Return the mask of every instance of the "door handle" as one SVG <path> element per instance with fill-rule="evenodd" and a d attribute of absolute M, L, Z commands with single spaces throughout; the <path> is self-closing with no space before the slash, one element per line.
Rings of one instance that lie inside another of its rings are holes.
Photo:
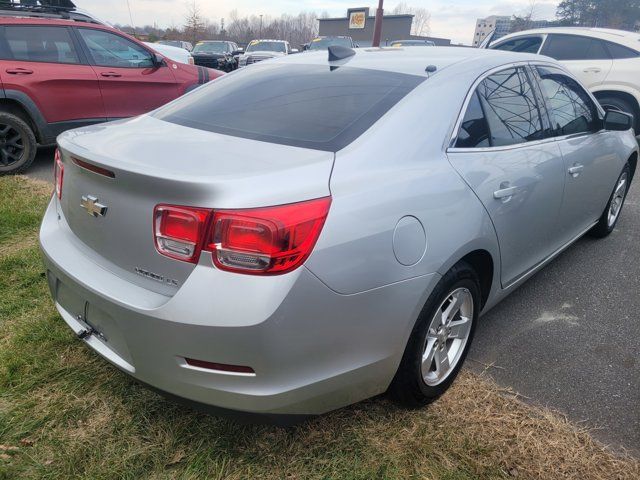
<path fill-rule="evenodd" d="M 574 178 L 578 177 L 580 173 L 584 168 L 585 167 L 581 164 L 576 163 L 571 167 L 568 169 L 568 173 L 570 173 L 573 177 Z"/>
<path fill-rule="evenodd" d="M 14 75 L 29 75 L 35 73 L 31 70 L 22 68 L 8 68 L 10 69 L 6 69 L 6 73 Z"/>
<path fill-rule="evenodd" d="M 599 73 L 601 72 L 601 68 L 597 67 L 588 67 L 590 68 L 586 68 L 582 71 L 585 73 Z"/>
<path fill-rule="evenodd" d="M 498 199 L 505 203 L 508 202 L 517 191 L 519 187 L 513 186 L 509 187 L 509 182 L 503 182 L 500 186 L 501 188 L 493 193 L 494 199 Z"/>
<path fill-rule="evenodd" d="M 101 75 L 102 77 L 113 78 L 117 78 L 122 76 L 121 74 L 114 72 L 102 72 Z"/>

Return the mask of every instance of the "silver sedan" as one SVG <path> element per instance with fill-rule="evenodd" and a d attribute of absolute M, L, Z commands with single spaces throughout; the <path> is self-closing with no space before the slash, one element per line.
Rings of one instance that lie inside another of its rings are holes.
<path fill-rule="evenodd" d="M 628 115 L 603 111 L 589 92 L 558 63 L 540 56 L 459 48 L 416 47 L 358 50 L 339 49 L 273 60 L 226 75 L 151 113 L 130 120 L 73 130 L 60 136 L 56 160 L 56 191 L 46 212 L 40 234 L 50 288 L 61 317 L 82 341 L 111 363 L 146 384 L 177 397 L 219 408 L 286 419 L 326 412 L 386 391 L 410 405 L 424 405 L 441 395 L 453 382 L 467 354 L 479 317 L 585 233 L 605 238 L 615 227 L 637 164 L 638 148 Z"/>

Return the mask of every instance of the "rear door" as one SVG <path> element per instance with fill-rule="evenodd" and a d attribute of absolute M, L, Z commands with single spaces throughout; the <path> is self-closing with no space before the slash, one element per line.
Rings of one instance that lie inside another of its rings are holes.
<path fill-rule="evenodd" d="M 87 64 L 82 53 L 73 40 L 71 29 L 65 26 L 31 25 L 8 25 L 0 28 L 0 75 L 6 90 L 12 90 L 23 94 L 33 101 L 48 123 L 66 122 L 80 120 L 105 121 L 105 113 L 97 76 L 93 69 Z"/>
<path fill-rule="evenodd" d="M 541 54 L 554 58 L 562 62 L 575 77 L 588 88 L 592 89 L 604 82 L 612 67 L 613 61 L 604 41 L 598 39 L 576 35 L 550 34 L 547 39 L 542 49 Z"/>
<path fill-rule="evenodd" d="M 619 172 L 615 172 L 611 167 L 612 162 L 617 162 L 615 139 L 603 129 L 597 106 L 590 96 L 579 84 L 560 69 L 549 66 L 539 66 L 535 68 L 543 94 L 546 98 L 547 108 L 552 125 L 551 133 L 556 139 L 564 159 L 565 194 L 560 216 L 559 228 L 565 241 L 569 241 L 589 227 L 602 213 Z"/>
<path fill-rule="evenodd" d="M 564 185 L 564 165 L 558 146 L 553 140 L 545 138 L 546 124 L 526 68 L 520 67 L 506 69 L 490 75 L 481 82 L 471 97 L 460 125 L 455 145 L 447 151 L 450 162 L 474 191 L 485 207 L 494 225 L 499 240 L 501 259 L 501 275 L 503 286 L 511 284 L 558 248 L 560 240 L 556 230 Z"/>
<path fill-rule="evenodd" d="M 83 27 L 76 30 L 99 80 L 107 118 L 121 118 L 134 116 L 148 112 L 178 97 L 179 88 L 171 69 L 165 64 L 159 66 L 155 64 L 152 52 L 141 45 L 119 34 L 109 31 L 93 28 Z"/>

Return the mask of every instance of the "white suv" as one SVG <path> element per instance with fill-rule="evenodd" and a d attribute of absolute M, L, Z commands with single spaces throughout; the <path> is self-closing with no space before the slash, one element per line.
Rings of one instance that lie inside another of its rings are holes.
<path fill-rule="evenodd" d="M 560 61 L 567 68 L 586 86 L 591 90 L 605 109 L 614 109 L 633 114 L 636 131 L 640 131 L 640 34 L 618 30 L 595 28 L 565 27 L 522 31 L 505 36 L 491 44 L 488 48 L 546 55 Z"/>

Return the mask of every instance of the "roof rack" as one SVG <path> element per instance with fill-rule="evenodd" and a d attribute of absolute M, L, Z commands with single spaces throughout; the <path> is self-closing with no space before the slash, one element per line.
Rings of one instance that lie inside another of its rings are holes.
<path fill-rule="evenodd" d="M 74 3 L 70 0 L 0 0 L 0 15 L 5 16 L 48 18 L 55 18 L 101 24 L 102 22 L 83 12 L 77 11 Z"/>

